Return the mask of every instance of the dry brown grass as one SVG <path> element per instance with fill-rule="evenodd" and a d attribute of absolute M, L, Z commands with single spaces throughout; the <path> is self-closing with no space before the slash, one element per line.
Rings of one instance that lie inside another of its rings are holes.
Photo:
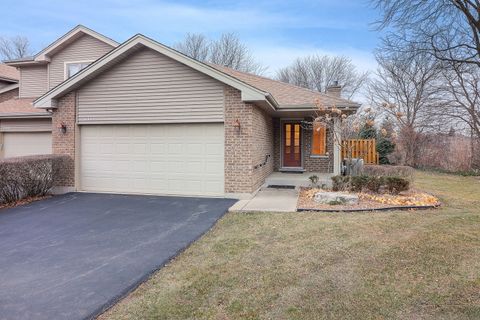
<path fill-rule="evenodd" d="M 429 211 L 342 214 L 312 213 L 264 214 L 227 214 L 212 230 L 130 295 L 101 317 L 101 319 L 480 319 L 480 182 L 477 178 L 428 173 L 417 173 L 416 186 L 440 197 L 445 205 L 439 209 Z"/>

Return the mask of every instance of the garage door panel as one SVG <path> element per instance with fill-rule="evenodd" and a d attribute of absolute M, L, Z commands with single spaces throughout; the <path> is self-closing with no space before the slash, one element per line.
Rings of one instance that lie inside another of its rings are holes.
<path fill-rule="evenodd" d="M 3 153 L 5 158 L 21 156 L 45 154 L 52 154 L 52 141 L 50 132 L 4 132 L 3 135 Z"/>
<path fill-rule="evenodd" d="M 208 124 L 136 125 L 81 126 L 81 186 L 84 191 L 95 191 L 129 193 L 175 194 L 184 195 L 224 195 L 224 158 L 223 139 L 224 133 L 223 124 Z"/>

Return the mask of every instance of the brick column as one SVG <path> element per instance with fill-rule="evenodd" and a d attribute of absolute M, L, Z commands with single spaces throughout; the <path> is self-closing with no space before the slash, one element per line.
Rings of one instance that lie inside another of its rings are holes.
<path fill-rule="evenodd" d="M 66 165 L 64 177 L 59 182 L 59 187 L 67 187 L 71 188 L 75 187 L 75 146 L 76 124 L 76 93 L 73 92 L 66 95 L 58 100 L 58 107 L 54 111 L 52 117 L 52 150 L 53 154 L 62 154 L 70 156 L 70 159 Z M 62 124 L 66 125 L 67 129 L 66 133 L 62 133 L 60 129 Z"/>
<path fill-rule="evenodd" d="M 253 168 L 251 151 L 252 149 L 252 139 L 253 131 L 252 127 L 253 105 L 242 102 L 240 91 L 231 87 L 225 87 L 224 91 L 225 95 L 225 190 L 226 193 L 249 193 L 253 192 L 252 179 L 252 168 Z M 240 124 L 240 128 L 235 127 L 236 119 Z"/>

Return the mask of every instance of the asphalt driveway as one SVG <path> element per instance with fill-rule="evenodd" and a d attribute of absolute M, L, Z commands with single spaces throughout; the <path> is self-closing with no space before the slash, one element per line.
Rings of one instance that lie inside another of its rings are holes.
<path fill-rule="evenodd" d="M 227 210 L 236 200 L 224 199 L 191 198 L 72 193 L 14 208 L 0 210 L 0 319 L 83 319 L 95 316 L 134 288 L 154 271 L 160 268 L 174 256 L 209 229 Z"/>

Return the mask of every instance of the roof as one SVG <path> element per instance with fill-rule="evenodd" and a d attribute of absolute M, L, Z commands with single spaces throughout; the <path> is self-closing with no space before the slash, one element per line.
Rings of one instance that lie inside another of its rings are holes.
<path fill-rule="evenodd" d="M 219 70 L 230 75 L 263 91 L 268 92 L 273 96 L 278 103 L 280 108 L 293 108 L 295 107 L 310 106 L 318 101 L 321 104 L 327 107 L 350 107 L 355 108 L 359 107 L 359 104 L 349 100 L 325 94 L 283 82 L 260 76 L 235 70 L 227 67 L 213 64 L 209 64 Z"/>
<path fill-rule="evenodd" d="M 11 99 L 0 103 L 0 118 L 19 118 L 26 117 L 24 118 L 33 117 L 51 117 L 50 113 L 46 112 L 45 110 L 33 107 L 32 103 L 33 99 L 31 98 L 17 98 Z"/>
<path fill-rule="evenodd" d="M 143 35 L 137 34 L 114 49 L 81 71 L 49 91 L 33 102 L 34 106 L 47 109 L 56 107 L 55 99 L 79 87 L 85 83 L 141 47 L 147 47 L 175 60 L 241 91 L 242 101 L 259 102 L 265 103 L 274 110 L 295 110 L 310 109 L 319 102 L 326 107 L 353 108 L 359 108 L 359 104 L 348 100 L 307 89 L 290 84 L 251 74 L 238 71 L 222 66 L 204 63 L 187 56 L 173 49 Z"/>
<path fill-rule="evenodd" d="M 45 48 L 35 55 L 31 57 L 27 57 L 23 58 L 4 61 L 6 63 L 13 66 L 18 65 L 22 65 L 36 63 L 44 63 L 49 62 L 49 57 L 61 50 L 67 45 L 84 35 L 89 35 L 112 46 L 112 48 L 116 47 L 120 44 L 114 40 L 99 33 L 82 25 L 78 25 L 72 29 Z"/>
<path fill-rule="evenodd" d="M 268 92 L 265 92 L 219 70 L 185 55 L 179 52 L 141 34 L 137 34 L 84 69 L 52 89 L 34 101 L 34 106 L 47 109 L 56 107 L 53 100 L 77 88 L 84 83 L 123 59 L 128 55 L 138 50 L 143 47 L 149 48 L 207 75 L 241 91 L 243 101 L 266 101 L 270 104 L 273 99 Z"/>
<path fill-rule="evenodd" d="M 0 63 L 0 79 L 3 80 L 11 80 L 11 82 L 18 82 L 20 78 L 20 74 L 18 70 L 14 67 L 8 66 L 4 64 Z"/>

